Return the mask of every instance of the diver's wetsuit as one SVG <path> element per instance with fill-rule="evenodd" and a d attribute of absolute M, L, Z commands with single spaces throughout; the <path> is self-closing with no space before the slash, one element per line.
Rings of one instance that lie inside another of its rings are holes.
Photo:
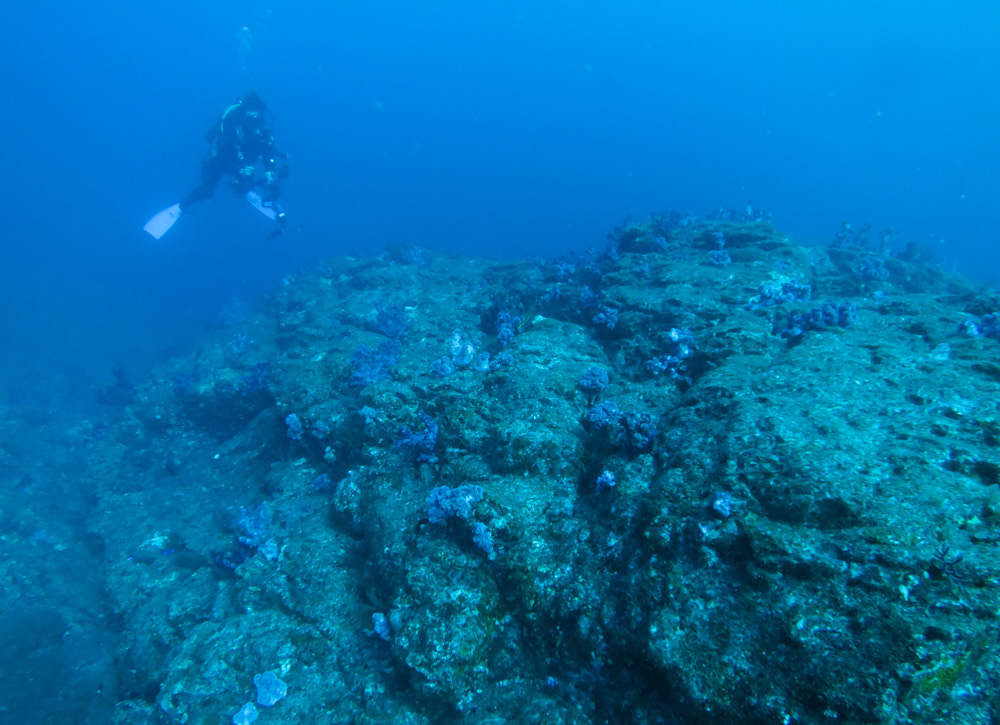
<path fill-rule="evenodd" d="M 251 106 L 245 99 L 228 108 L 206 134 L 206 139 L 210 145 L 210 152 L 202 161 L 200 184 L 180 201 L 181 211 L 185 210 L 195 203 L 211 197 L 220 178 L 228 173 L 233 176 L 232 185 L 234 192 L 241 197 L 256 186 L 263 186 L 262 199 L 270 205 L 280 197 L 280 181 L 287 176 L 287 166 L 282 163 L 287 157 L 275 149 L 270 126 L 263 116 L 264 106 Z M 258 159 L 263 159 L 264 180 L 254 180 L 254 166 Z"/>

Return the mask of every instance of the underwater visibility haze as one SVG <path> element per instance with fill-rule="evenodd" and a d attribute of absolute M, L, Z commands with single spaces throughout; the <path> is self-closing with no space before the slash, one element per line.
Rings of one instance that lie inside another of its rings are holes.
<path fill-rule="evenodd" d="M 0 637 L 0 722 L 147 723 L 988 723 L 1000 721 L 1000 410 L 1000 293 L 996 292 L 1000 9 L 995 3 L 865 2 L 236 3 L 117 4 L 23 4 L 5 8 L 0 83 L 8 208 L 0 248 Z M 212 142 L 245 143 L 224 111 L 252 91 L 263 99 L 281 184 L 279 225 L 266 190 L 258 209 L 230 191 L 230 175 L 249 185 L 257 152 L 224 172 L 213 197 L 190 204 Z M 155 240 L 142 225 L 180 201 L 184 212 Z"/>

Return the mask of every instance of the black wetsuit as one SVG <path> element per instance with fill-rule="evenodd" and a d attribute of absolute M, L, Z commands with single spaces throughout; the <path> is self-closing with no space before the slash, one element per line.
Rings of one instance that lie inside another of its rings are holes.
<path fill-rule="evenodd" d="M 287 167 L 282 163 L 286 156 L 275 149 L 270 126 L 259 111 L 255 114 L 238 102 L 227 109 L 205 135 L 210 145 L 210 152 L 202 161 L 200 184 L 180 201 L 182 211 L 197 202 L 211 197 L 220 178 L 225 175 L 233 175 L 232 186 L 237 196 L 243 196 L 255 186 L 263 186 L 262 196 L 265 202 L 273 203 L 280 197 L 280 182 L 287 174 Z M 262 160 L 263 179 L 255 176 L 255 166 L 258 159 Z"/>

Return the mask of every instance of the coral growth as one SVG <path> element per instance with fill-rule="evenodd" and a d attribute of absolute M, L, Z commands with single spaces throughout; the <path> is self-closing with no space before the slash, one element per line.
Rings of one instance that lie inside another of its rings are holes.
<path fill-rule="evenodd" d="M 153 699 L 164 722 L 211 722 L 252 717 L 259 701 L 261 722 L 452 722 L 663 723 L 988 722 L 997 718 L 1000 534 L 999 299 L 933 266 L 872 246 L 866 229 L 842 228 L 834 248 L 804 248 L 773 229 L 765 211 L 743 210 L 720 209 L 708 220 L 665 214 L 614 231 L 605 252 L 551 262 L 492 262 L 421 255 L 419 265 L 392 258 L 335 260 L 316 274 L 291 279 L 270 305 L 118 397 L 131 413 L 92 446 L 98 502 L 89 528 L 103 539 L 110 595 L 124 631 L 117 656 L 125 664 L 120 713 Z"/>

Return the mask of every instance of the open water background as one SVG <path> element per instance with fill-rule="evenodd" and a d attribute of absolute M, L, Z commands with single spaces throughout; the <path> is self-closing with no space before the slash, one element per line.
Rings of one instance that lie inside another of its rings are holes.
<path fill-rule="evenodd" d="M 136 377 L 164 356 L 189 349 L 233 296 L 253 302 L 280 286 L 282 277 L 335 255 L 377 253 L 388 244 L 407 243 L 469 255 L 551 256 L 603 246 L 605 234 L 626 217 L 673 209 L 702 214 L 719 205 L 742 207 L 749 201 L 773 212 L 776 226 L 799 239 L 827 244 L 844 220 L 887 227 L 932 248 L 942 260 L 983 281 L 993 280 L 998 261 L 997 224 L 1000 88 L 1000 4 L 978 0 L 963 2 L 652 2 L 288 2 L 59 3 L 44 1 L 6 5 L 0 55 L 0 109 L 5 209 L 0 248 L 0 384 L 13 402 L 85 408 L 119 361 Z M 288 234 L 269 242 L 267 221 L 222 189 L 157 243 L 140 231 L 145 220 L 195 185 L 207 128 L 228 103 L 253 88 L 273 107 L 278 145 L 290 155 L 291 171 L 282 197 L 291 217 Z"/>

